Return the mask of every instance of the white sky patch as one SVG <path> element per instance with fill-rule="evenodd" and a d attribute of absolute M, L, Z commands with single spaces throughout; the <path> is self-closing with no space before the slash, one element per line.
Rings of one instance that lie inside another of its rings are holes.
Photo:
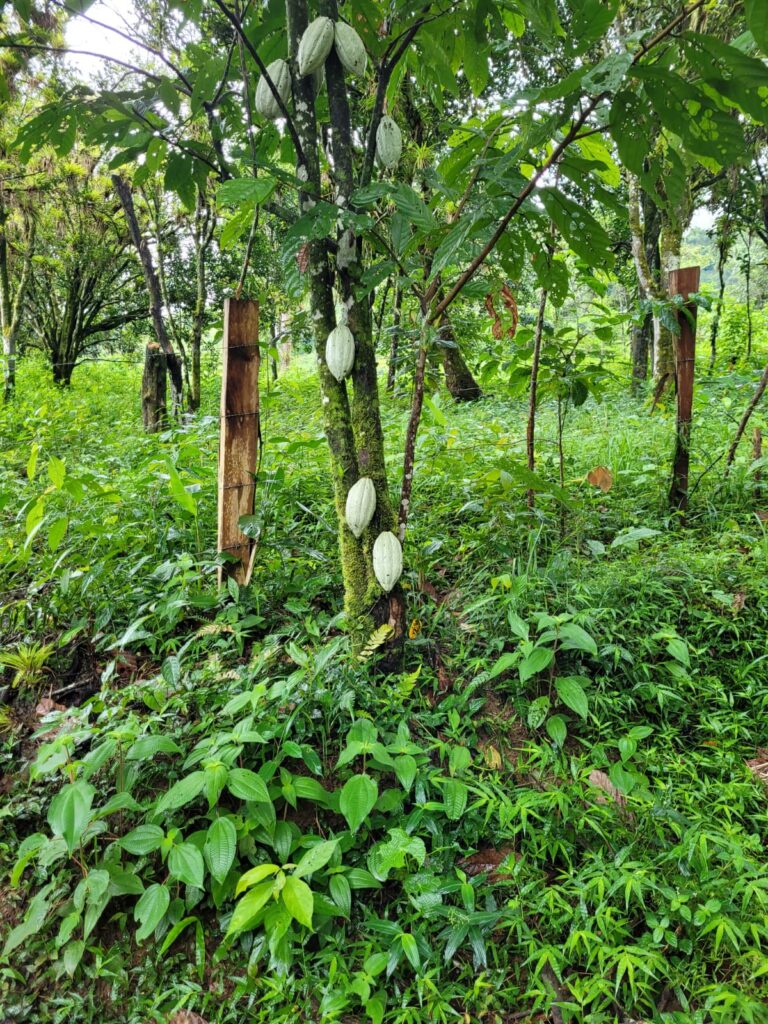
<path fill-rule="evenodd" d="M 75 16 L 68 22 L 65 35 L 67 46 L 73 50 L 87 51 L 131 63 L 141 63 L 142 49 L 130 45 L 125 38 L 110 30 L 94 24 L 81 16 Z M 132 0 L 98 0 L 86 10 L 88 17 L 130 35 L 134 11 Z M 65 58 L 77 76 L 87 81 L 104 71 L 108 65 L 103 59 L 81 54 L 72 54 Z"/>
<path fill-rule="evenodd" d="M 713 227 L 715 219 L 713 212 L 708 207 L 700 207 L 694 212 L 690 227 L 699 229 L 708 230 Z"/>

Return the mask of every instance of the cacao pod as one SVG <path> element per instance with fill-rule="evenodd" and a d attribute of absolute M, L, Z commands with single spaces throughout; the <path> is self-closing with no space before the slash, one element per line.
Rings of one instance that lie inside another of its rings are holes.
<path fill-rule="evenodd" d="M 257 85 L 255 96 L 255 106 L 258 113 L 263 117 L 273 120 L 280 117 L 282 113 L 264 75 L 262 75 Z M 285 60 L 279 59 L 270 63 L 266 70 L 268 76 L 274 84 L 284 104 L 288 102 L 291 92 L 291 79 L 289 66 Z"/>
<path fill-rule="evenodd" d="M 299 73 L 303 76 L 309 76 L 322 67 L 330 52 L 334 41 L 334 24 L 329 17 L 320 16 L 316 18 L 308 25 L 301 38 L 297 54 Z"/>
<path fill-rule="evenodd" d="M 381 118 L 376 135 L 376 151 L 379 162 L 383 167 L 390 169 L 396 167 L 402 153 L 402 134 L 396 122 L 386 115 Z"/>
<path fill-rule="evenodd" d="M 379 535 L 374 543 L 372 552 L 374 573 L 379 584 L 387 594 L 391 591 L 400 577 L 403 565 L 402 550 L 399 539 L 392 532 L 386 531 Z"/>
<path fill-rule="evenodd" d="M 328 336 L 326 344 L 326 352 L 325 356 L 328 369 L 337 381 L 343 381 L 350 373 L 354 364 L 355 352 L 355 344 L 353 335 L 349 328 L 342 324 L 333 329 Z"/>
<path fill-rule="evenodd" d="M 367 477 L 361 477 L 349 490 L 346 502 L 345 513 L 346 522 L 350 530 L 356 538 L 359 538 L 370 523 L 376 509 L 376 496 L 375 487 L 372 480 Z"/>
<path fill-rule="evenodd" d="M 336 52 L 343 67 L 352 74 L 364 75 L 367 64 L 367 56 L 364 44 L 356 30 L 344 22 L 337 22 L 334 27 L 335 43 Z"/>

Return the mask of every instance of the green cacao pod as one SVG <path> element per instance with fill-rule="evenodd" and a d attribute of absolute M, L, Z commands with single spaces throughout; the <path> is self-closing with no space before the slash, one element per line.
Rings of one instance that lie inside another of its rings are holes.
<path fill-rule="evenodd" d="M 353 335 L 349 328 L 342 324 L 333 329 L 328 336 L 326 344 L 326 362 L 329 372 L 339 381 L 344 380 L 350 373 L 354 364 L 355 352 L 355 344 Z"/>
<path fill-rule="evenodd" d="M 380 121 L 376 135 L 376 153 L 380 164 L 387 169 L 395 168 L 402 154 L 402 134 L 396 122 L 390 117 L 385 115 Z"/>
<path fill-rule="evenodd" d="M 336 52 L 343 67 L 349 72 L 356 75 L 364 75 L 367 64 L 367 56 L 364 44 L 361 38 L 354 28 L 344 22 L 337 22 L 334 27 Z"/>
<path fill-rule="evenodd" d="M 403 565 L 402 550 L 400 542 L 393 532 L 385 531 L 379 535 L 374 543 L 372 552 L 374 573 L 379 584 L 387 594 L 391 591 L 400 577 Z"/>
<path fill-rule="evenodd" d="M 330 52 L 334 42 L 334 24 L 329 17 L 320 16 L 316 18 L 308 25 L 301 38 L 298 50 L 298 61 L 299 73 L 303 76 L 309 76 L 322 67 Z"/>
<path fill-rule="evenodd" d="M 262 75 L 257 85 L 255 96 L 255 106 L 258 113 L 263 117 L 273 120 L 283 115 L 268 84 L 266 78 Z M 289 66 L 285 60 L 279 59 L 274 61 L 267 66 L 267 74 L 275 86 L 284 104 L 288 102 L 291 92 L 291 79 Z"/>
<path fill-rule="evenodd" d="M 350 530 L 356 538 L 359 538 L 370 523 L 376 509 L 376 493 L 373 481 L 367 477 L 361 477 L 349 490 L 346 502 L 345 513 L 346 522 Z"/>

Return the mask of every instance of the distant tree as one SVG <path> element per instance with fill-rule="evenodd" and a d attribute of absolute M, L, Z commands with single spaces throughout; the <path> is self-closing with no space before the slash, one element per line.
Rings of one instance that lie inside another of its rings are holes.
<path fill-rule="evenodd" d="M 95 174 L 93 158 L 83 154 L 79 161 L 60 165 L 54 170 L 58 177 L 54 184 L 40 188 L 36 211 L 37 235 L 25 305 L 29 314 L 25 329 L 28 346 L 42 349 L 50 363 L 54 381 L 68 386 L 76 365 L 94 353 L 109 335 L 127 323 L 147 317 L 148 313 L 136 259 L 131 249 L 125 221 L 105 179 Z"/>

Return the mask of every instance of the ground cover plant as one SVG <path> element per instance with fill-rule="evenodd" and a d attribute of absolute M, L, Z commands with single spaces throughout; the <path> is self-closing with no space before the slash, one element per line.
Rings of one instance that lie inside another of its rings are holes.
<path fill-rule="evenodd" d="M 453 1022 L 759 1022 L 768 1021 L 768 525 L 763 447 L 768 349 L 767 23 L 762 3 L 535 0 L 441 4 L 176 2 L 121 7 L 25 3 L 0 6 L 0 300 L 4 385 L 0 425 L 0 1014 L 9 1022 Z M 216 536 L 228 486 L 222 474 L 229 420 L 250 433 L 255 500 L 237 520 L 250 555 L 249 572 Z M 228 363 L 231 353 L 258 346 L 260 364 Z M 77 62 L 98 56 L 96 78 Z"/>

